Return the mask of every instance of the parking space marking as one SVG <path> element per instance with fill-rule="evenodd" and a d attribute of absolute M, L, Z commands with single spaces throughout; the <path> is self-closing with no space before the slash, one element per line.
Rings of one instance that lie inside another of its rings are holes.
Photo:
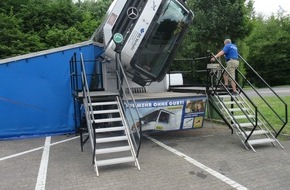
<path fill-rule="evenodd" d="M 40 147 L 26 151 L 25 151 L 15 154 L 1 158 L 0 157 L 0 161 L 6 160 L 12 158 L 16 157 L 29 153 L 39 150 L 43 149 L 44 147 L 42 146 Z M 60 141 L 52 143 L 49 145 L 51 146 L 66 142 L 72 140 L 79 138 L 79 136 L 75 136 L 77 137 L 74 137 Z"/>
<path fill-rule="evenodd" d="M 44 147 L 40 147 L 26 151 L 15 154 L 1 158 L 0 157 L 0 161 L 6 160 L 12 158 L 16 157 L 29 153 L 42 149 Z"/>
<path fill-rule="evenodd" d="M 171 152 L 183 158 L 187 161 L 198 167 L 203 170 L 207 172 L 213 176 L 217 178 L 226 183 L 232 187 L 238 190 L 245 190 L 249 189 L 236 182 L 218 172 L 197 161 L 190 157 L 177 150 L 172 148 L 173 147 L 168 146 L 161 142 L 145 134 L 144 135 L 144 136 L 153 142 Z"/>
<path fill-rule="evenodd" d="M 38 174 L 37 181 L 35 188 L 35 190 L 43 190 L 45 189 L 46 179 L 48 163 L 49 159 L 50 147 L 51 137 L 46 137 L 44 148 L 43 147 L 43 152 L 40 165 Z"/>
<path fill-rule="evenodd" d="M 51 146 L 59 144 L 70 141 L 81 137 L 79 136 L 75 136 L 77 137 L 74 137 L 67 139 L 59 141 L 52 143 L 51 142 Z"/>

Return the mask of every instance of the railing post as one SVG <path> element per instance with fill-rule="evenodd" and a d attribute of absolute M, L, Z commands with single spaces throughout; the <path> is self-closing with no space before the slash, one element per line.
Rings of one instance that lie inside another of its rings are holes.
<path fill-rule="evenodd" d="M 134 97 L 132 92 L 128 81 L 124 70 L 121 64 L 120 56 L 117 52 L 116 54 L 116 67 L 118 67 L 118 69 L 116 72 L 117 78 L 119 82 L 118 83 L 120 94 L 124 95 L 128 105 L 129 111 L 131 113 L 131 105 L 130 105 L 128 100 L 126 96 L 126 92 L 125 91 L 123 87 L 122 89 L 123 81 L 124 81 L 128 89 L 129 94 L 132 100 L 139 122 L 139 127 L 140 128 L 136 127 L 136 131 L 140 139 L 139 138 L 139 143 L 137 149 L 137 158 L 139 153 L 141 143 L 142 131 L 141 116 L 138 108 Z M 137 125 L 134 123 L 134 119 L 132 115 L 132 114 L 131 114 L 133 125 Z"/>

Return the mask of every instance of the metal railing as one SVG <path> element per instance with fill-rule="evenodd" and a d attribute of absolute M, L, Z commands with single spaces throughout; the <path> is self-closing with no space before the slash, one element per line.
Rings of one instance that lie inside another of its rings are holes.
<path fill-rule="evenodd" d="M 116 53 L 116 67 L 117 83 L 117 87 L 119 91 L 119 93 L 123 100 L 121 101 L 120 101 L 123 111 L 128 110 L 129 117 L 128 118 L 128 114 L 126 118 L 128 124 L 132 123 L 132 127 L 129 128 L 132 140 L 137 153 L 137 157 L 138 157 L 140 149 L 142 138 L 142 132 L 141 115 L 138 108 L 134 97 L 132 92 L 127 78 L 120 59 L 120 54 Z M 126 89 L 128 89 L 128 93 L 129 97 L 127 95 Z M 130 103 L 129 99 L 131 99 L 132 103 Z M 133 116 L 136 114 L 137 118 Z M 126 103 L 126 105 L 124 104 L 124 100 Z M 131 122 L 127 120 L 130 119 Z M 137 141 L 138 138 L 138 143 Z"/>
<path fill-rule="evenodd" d="M 70 60 L 70 78 L 72 95 L 73 99 L 74 112 L 74 116 L 75 130 L 77 134 L 78 130 L 81 130 L 81 115 L 80 106 L 78 100 L 78 79 L 78 75 L 77 62 L 76 53 L 74 53 Z"/>
<path fill-rule="evenodd" d="M 274 128 L 270 121 L 268 121 L 266 117 L 259 111 L 259 112 L 263 118 L 272 129 L 275 133 L 275 137 L 277 138 L 281 132 L 285 127 L 288 122 L 288 112 L 287 105 L 285 102 L 273 89 L 251 66 L 240 54 L 239 56 L 240 60 L 243 61 L 245 67 L 246 66 L 252 73 L 256 74 L 255 75 L 261 82 L 272 94 L 280 103 L 284 108 L 284 117 L 278 114 L 278 113 L 273 107 L 265 98 L 265 97 L 261 95 L 255 87 L 242 73 L 243 72 L 238 71 L 239 75 L 242 77 L 243 81 L 243 85 L 244 87 L 246 83 L 249 87 L 251 87 L 258 97 L 262 98 L 261 99 L 273 114 L 277 116 L 278 120 L 281 122 L 282 126 L 277 130 Z"/>
<path fill-rule="evenodd" d="M 266 125 L 270 127 L 275 134 L 276 139 L 277 138 L 288 122 L 288 112 L 287 105 L 267 83 L 246 61 L 244 58 L 239 55 L 240 61 L 240 65 L 243 61 L 245 67 L 247 66 L 251 72 L 261 80 L 261 81 L 279 102 L 280 108 L 283 107 L 284 111 L 283 113 L 280 113 L 271 106 L 270 102 L 266 100 L 258 90 L 254 86 L 243 74 L 240 70 L 237 69 L 237 80 L 233 80 L 236 84 L 237 88 L 239 92 L 248 103 L 251 107 L 253 111 L 255 116 L 254 121 L 248 118 L 250 122 L 253 122 L 254 127 L 251 134 L 251 136 L 257 126 L 258 117 L 263 120 Z M 206 68 L 206 64 L 210 63 L 210 58 L 216 56 L 209 51 L 208 50 L 208 55 L 204 57 L 192 59 L 176 59 L 171 67 L 169 74 L 174 73 L 182 73 L 185 81 L 183 86 L 188 87 L 186 86 L 200 87 L 205 86 L 208 94 L 216 94 L 221 91 L 221 87 L 229 94 L 231 93 L 222 82 L 222 78 L 223 74 L 227 73 L 224 66 L 220 60 L 216 59 L 220 67 L 220 73 L 210 72 L 210 70 Z M 260 105 L 258 106 L 249 95 L 248 90 L 246 91 L 242 89 L 246 86 L 252 88 L 256 95 L 256 96 L 261 98 L 264 105 L 266 105 L 279 122 L 278 126 L 270 121 L 261 110 Z M 215 81 L 210 81 L 214 78 Z M 169 86 L 169 88 L 175 86 Z M 275 125 L 277 127 L 272 127 Z M 250 136 L 248 136 L 247 141 Z M 205 80 L 205 76 L 207 77 Z"/>
<path fill-rule="evenodd" d="M 92 148 L 93 156 L 92 161 L 94 165 L 95 155 L 96 145 L 96 141 L 93 139 L 96 139 L 95 133 L 94 130 L 95 130 L 94 127 L 95 123 L 94 122 L 95 118 L 94 117 L 92 104 L 89 87 L 87 79 L 86 71 L 84 63 L 83 55 L 81 54 L 80 53 L 81 72 L 82 83 L 83 91 L 83 100 L 85 111 L 86 116 L 86 120 L 88 128 L 89 135 Z"/>
<path fill-rule="evenodd" d="M 169 75 L 170 76 L 170 74 L 181 73 L 183 77 L 183 81 L 184 85 L 182 86 L 205 86 L 206 84 L 206 72 L 207 74 L 206 65 L 206 61 L 207 57 L 202 57 L 198 58 L 178 59 L 174 59 L 173 63 L 170 67 Z M 171 86 L 172 87 L 170 79 L 171 77 L 169 77 L 169 90 Z"/>
<path fill-rule="evenodd" d="M 241 127 L 238 121 L 233 117 L 231 118 L 235 125 L 238 125 L 238 130 L 246 137 L 244 143 L 246 143 L 249 139 L 258 126 L 258 108 L 255 104 L 242 88 L 236 80 L 232 78 L 232 77 L 227 71 L 225 67 L 221 62 L 221 61 L 216 58 L 214 54 L 210 54 L 213 56 L 211 57 L 215 57 L 217 62 L 220 66 L 221 72 L 220 74 L 215 73 L 211 73 L 212 77 L 214 77 L 216 81 L 216 83 L 211 85 L 207 85 L 207 92 L 211 94 L 211 95 L 215 94 L 218 99 L 218 100 L 224 109 L 228 111 L 227 107 L 219 96 L 219 90 L 221 87 L 225 91 L 231 96 L 231 100 L 235 102 L 235 103 L 241 111 L 246 117 L 247 120 L 253 125 L 253 129 L 249 135 L 247 135 L 245 130 Z M 249 103 L 253 109 L 254 115 L 255 117 L 253 121 L 250 117 L 249 117 L 247 113 L 239 103 L 238 99 L 234 98 L 230 91 L 224 84 L 222 80 L 223 74 L 227 74 L 231 80 L 235 82 L 236 85 L 240 95 L 242 94 Z M 210 82 L 211 81 L 206 82 L 209 84 Z"/>
<path fill-rule="evenodd" d="M 133 135 L 132 137 L 132 131 L 129 129 L 131 128 L 125 127 L 125 133 L 127 134 L 128 138 L 128 145 L 129 143 L 130 147 L 132 147 L 136 146 L 135 141 L 134 143 L 135 139 Z M 140 171 L 140 167 L 139 164 L 138 159 L 135 158 L 138 157 L 138 153 L 136 153 L 136 152 L 136 148 L 131 148 L 131 154 L 133 155 L 135 162 L 135 163 Z M 123 108 L 119 108 L 120 110 L 120 115 L 125 126 L 128 126 L 127 120 L 125 115 L 123 111 Z M 122 105 L 122 99 L 121 101 L 119 97 L 117 97 L 118 107 Z M 140 151 L 138 150 L 140 149 L 137 149 L 138 151 Z M 137 147 L 139 148 L 139 147 L 141 146 Z"/>
<path fill-rule="evenodd" d="M 250 67 L 249 68 L 263 83 L 274 95 L 274 97 L 278 98 L 279 100 L 283 105 L 285 109 L 285 114 L 284 112 L 285 119 L 283 119 L 281 115 L 278 114 L 278 113 L 262 95 L 258 91 L 254 86 L 245 76 L 241 71 L 237 69 L 237 72 L 238 76 L 236 77 L 242 77 L 242 86 L 235 80 L 233 79 L 225 69 L 225 68 L 221 62 L 217 59 L 216 58 L 217 61 L 220 65 L 222 72 L 221 76 L 226 73 L 235 83 L 239 92 L 246 101 L 253 111 L 255 116 L 254 123 L 254 127 L 249 135 L 245 135 L 247 136 L 246 142 L 245 140 L 245 144 L 249 139 L 258 126 L 258 122 L 259 120 L 264 123 L 271 128 L 271 131 L 275 133 L 275 137 L 277 138 L 288 122 L 287 117 L 288 119 L 287 105 L 277 94 L 267 83 L 246 61 L 243 57 L 239 55 L 240 60 L 242 60 L 246 66 Z M 278 119 L 282 122 L 282 126 L 277 131 L 273 126 L 273 125 L 264 115 L 257 105 L 253 101 L 249 96 L 243 89 L 244 86 L 251 87 L 257 96 L 261 98 L 266 106 L 272 111 L 274 115 L 276 115 Z M 230 95 L 230 91 L 223 85 L 222 78 L 215 75 L 219 85 L 216 85 L 216 86 L 213 90 L 214 93 L 216 93 L 218 88 L 218 86 L 222 86 Z M 250 118 L 246 118 L 252 123 L 253 125 L 253 122 Z M 242 110 L 243 113 L 247 116 L 246 112 Z M 236 105 L 240 108 L 241 108 L 239 104 Z M 212 54 L 212 58 L 216 55 Z M 234 98 L 233 101 L 237 101 Z"/>

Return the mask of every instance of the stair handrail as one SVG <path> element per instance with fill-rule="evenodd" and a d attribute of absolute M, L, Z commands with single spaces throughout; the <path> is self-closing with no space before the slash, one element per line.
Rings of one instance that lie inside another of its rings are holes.
<path fill-rule="evenodd" d="M 71 88 L 74 96 L 76 95 L 75 92 L 76 91 L 78 90 L 77 76 L 76 57 L 76 53 L 74 53 L 70 60 L 70 76 Z"/>
<path fill-rule="evenodd" d="M 130 133 L 131 132 L 128 127 L 128 123 L 127 121 L 122 107 L 120 108 L 119 106 L 123 106 L 122 105 L 121 101 L 122 102 L 119 98 L 117 95 L 116 99 L 117 98 L 118 105 L 120 112 L 120 115 L 125 126 L 125 132 L 128 138 L 128 142 L 130 146 L 130 147 L 134 146 L 133 145 L 132 139 Z M 131 148 L 131 152 L 134 158 L 135 162 L 135 163 L 137 166 L 140 171 L 139 161 L 138 163 L 137 155 L 134 149 L 132 148 Z"/>
<path fill-rule="evenodd" d="M 237 129 L 244 134 L 245 138 L 244 144 L 245 143 L 248 141 L 252 134 L 254 132 L 258 125 L 257 118 L 257 112 L 255 115 L 255 122 L 253 122 L 251 118 L 248 115 L 245 110 L 241 109 L 243 108 L 238 102 L 238 100 L 232 97 L 231 97 L 232 99 L 240 109 L 246 117 L 249 122 L 253 125 L 253 128 L 250 134 L 247 135 L 245 131 L 240 125 L 238 121 L 232 115 L 225 104 L 219 96 L 215 93 L 218 100 L 222 106 L 229 116 L 231 116 L 231 120 L 235 123 L 234 124 L 238 125 Z"/>
<path fill-rule="evenodd" d="M 78 118 L 77 114 L 79 114 L 79 118 L 81 118 L 80 114 L 80 110 L 77 110 L 77 103 L 76 99 L 79 98 L 78 95 L 78 83 L 77 66 L 76 53 L 74 53 L 70 60 L 70 75 L 71 89 L 73 98 L 74 114 L 75 130 L 77 134 L 78 129 L 78 125 L 77 116 Z M 79 122 L 80 126 L 81 124 L 81 119 Z"/>
<path fill-rule="evenodd" d="M 83 55 L 84 54 L 80 53 L 81 71 L 82 80 L 83 92 L 83 98 L 86 99 L 86 104 L 88 105 L 89 109 L 90 110 L 86 110 L 87 113 L 85 114 L 89 114 L 89 124 L 93 129 L 94 131 L 94 127 L 95 121 L 93 111 L 92 103 L 91 99 L 90 92 L 87 79 L 86 71 L 84 63 Z M 92 158 L 92 162 L 94 165 L 95 161 L 96 142 L 94 139 L 97 137 L 95 137 L 95 133 L 91 134 L 92 133 L 92 129 L 88 129 L 92 146 L 92 151 L 93 153 Z"/>
<path fill-rule="evenodd" d="M 121 55 L 117 53 L 116 54 L 116 59 L 117 65 L 116 73 L 118 80 L 119 81 L 118 86 L 120 93 L 120 94 L 125 95 L 122 97 L 126 99 L 125 100 L 127 104 L 129 109 L 129 113 L 136 131 L 139 139 L 140 141 L 137 148 L 137 157 L 139 154 L 139 149 L 140 151 L 142 132 L 141 115 L 136 103 L 136 102 L 131 89 L 126 75 L 123 67 L 121 63 L 120 57 Z M 122 88 L 122 83 L 123 79 L 125 81 L 129 94 L 134 106 L 133 106 L 135 110 L 139 121 L 138 122 L 138 127 L 136 122 L 134 122 L 134 119 L 131 108 L 132 109 L 133 109 L 129 101 L 124 88 Z M 121 76 L 119 72 L 118 71 L 120 70 L 123 78 L 121 80 Z M 124 109 L 125 107 L 122 101 L 122 108 Z M 119 67 L 120 69 L 118 69 Z"/>
<path fill-rule="evenodd" d="M 257 94 L 266 104 L 274 113 L 279 119 L 280 121 L 284 122 L 283 120 L 272 107 L 264 98 L 256 89 L 252 84 L 251 82 L 247 80 L 245 76 L 239 71 L 238 72 L 248 84 Z M 272 130 L 274 132 L 276 133 L 274 134 L 277 134 L 276 130 L 273 127 L 263 114 L 258 110 L 258 112 L 264 120 Z"/>
<path fill-rule="evenodd" d="M 221 105 L 224 110 L 226 111 L 229 116 L 231 116 L 231 122 L 232 122 L 240 127 L 236 127 L 239 132 L 244 135 L 243 138 L 243 140 L 240 136 L 238 132 L 236 132 L 237 135 L 239 139 L 243 142 L 244 142 L 243 144 L 247 150 L 249 148 L 246 146 L 246 142 L 248 141 L 248 136 L 243 128 L 241 127 L 240 126 L 239 122 L 237 122 L 237 121 L 233 116 L 232 118 L 232 114 L 228 113 L 230 112 L 224 103 L 218 95 L 215 96 Z M 219 113 L 219 114 L 225 122 L 230 128 L 232 131 L 233 134 L 233 129 L 230 123 L 229 124 L 229 120 L 228 122 L 223 115 Z M 252 125 L 254 125 L 252 121 L 250 121 Z M 217 113 L 218 112 L 220 111 L 216 109 Z M 244 140 L 245 138 L 246 140 Z"/>
<path fill-rule="evenodd" d="M 283 124 L 281 128 L 280 128 L 278 132 L 273 128 L 271 124 L 270 125 L 270 126 L 275 133 L 276 133 L 275 137 L 277 138 L 288 122 L 288 112 L 287 105 L 283 99 L 279 96 L 267 82 L 261 77 L 247 61 L 239 54 L 239 57 L 251 70 L 264 84 L 281 102 L 283 105 L 284 103 L 285 113 L 285 121 L 273 108 L 264 98 L 256 89 L 252 84 L 251 82 L 247 80 L 245 76 L 239 71 L 238 71 L 239 73 L 243 78 L 251 87 L 259 96 L 267 105 L 279 119 Z M 263 118 L 265 118 L 264 115 Z M 268 122 L 267 122 L 268 124 L 270 123 Z M 260 114 L 262 115 L 261 112 Z"/>
<path fill-rule="evenodd" d="M 218 84 L 221 84 L 223 87 L 232 98 L 233 100 L 236 104 L 241 110 L 247 118 L 253 125 L 253 128 L 249 135 L 246 135 L 245 131 L 241 128 L 239 123 L 235 121 L 239 126 L 239 127 L 243 132 L 247 138 L 246 137 L 245 143 L 247 143 L 247 142 L 253 133 L 256 129 L 258 125 L 258 109 L 254 102 L 251 99 L 245 92 L 236 80 L 232 78 L 232 77 L 228 72 L 225 67 L 218 58 L 214 54 L 210 52 L 210 55 L 215 58 L 215 59 L 218 63 L 222 69 L 222 72 L 220 78 L 215 74 L 214 75 L 218 80 Z M 241 107 L 237 102 L 238 101 L 234 98 L 233 97 L 230 92 L 223 83 L 221 78 L 224 77 L 223 76 L 225 72 L 233 82 L 234 80 L 234 82 L 239 90 L 240 90 L 239 94 L 243 94 L 253 107 L 254 109 L 255 118 L 255 122 L 253 123 L 252 121 Z M 217 84 L 214 90 L 214 94 L 219 95 L 217 94 L 217 90 L 218 86 Z M 219 98 L 220 100 L 219 96 L 217 96 Z"/>
<path fill-rule="evenodd" d="M 93 111 L 93 108 L 91 103 L 92 103 L 91 99 L 90 92 L 86 75 L 86 71 L 83 58 L 83 54 L 81 52 L 80 56 L 81 66 L 81 73 L 83 77 L 83 82 L 84 82 L 82 86 L 83 86 L 83 97 L 86 97 L 88 101 L 90 109 L 90 111 Z M 94 114 L 91 114 L 92 119 L 94 122 Z"/>
<path fill-rule="evenodd" d="M 260 127 L 264 126 L 263 127 L 263 129 L 267 130 L 271 136 L 275 138 L 275 137 L 271 131 L 269 129 L 264 122 L 266 122 L 268 126 L 270 126 L 273 132 L 274 130 L 270 123 L 269 122 L 262 113 L 258 110 L 258 112 L 263 119 L 263 120 L 258 117 L 258 121 L 261 123 Z M 243 100 L 243 97 L 240 97 L 243 101 L 250 109 L 252 111 L 253 113 L 253 111 L 246 101 Z"/>
<path fill-rule="evenodd" d="M 123 67 L 121 63 L 120 57 L 119 56 L 121 55 L 117 54 L 118 55 L 120 55 L 116 57 L 118 58 L 117 59 L 118 65 L 122 72 L 122 74 L 126 83 L 126 85 L 127 85 L 130 96 L 132 99 L 134 106 L 136 106 L 136 110 L 138 115 L 139 118 L 141 114 L 140 113 L 138 107 L 137 109 L 137 105 L 131 89 L 126 75 Z"/>

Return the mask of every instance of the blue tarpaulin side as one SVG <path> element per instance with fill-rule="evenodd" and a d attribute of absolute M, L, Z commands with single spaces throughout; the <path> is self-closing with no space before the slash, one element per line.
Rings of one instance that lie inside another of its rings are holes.
<path fill-rule="evenodd" d="M 57 134 L 62 134 L 74 132 L 75 128 L 74 123 L 74 117 L 73 102 L 70 79 L 70 66 L 69 61 L 74 53 L 83 54 L 85 60 L 93 60 L 102 53 L 103 49 L 90 44 L 87 44 L 55 51 L 51 50 L 39 55 L 24 56 L 23 58 L 0 63 L 0 139 L 19 138 Z"/>

